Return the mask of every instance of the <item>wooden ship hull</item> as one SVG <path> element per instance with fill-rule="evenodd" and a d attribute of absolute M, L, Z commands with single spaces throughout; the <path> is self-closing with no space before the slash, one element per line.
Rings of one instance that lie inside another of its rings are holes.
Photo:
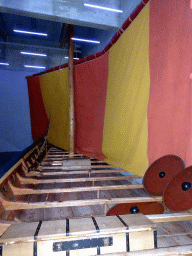
<path fill-rule="evenodd" d="M 74 154 L 70 156 L 68 152 L 46 143 L 41 142 L 33 148 L 10 169 L 1 180 L 0 191 L 1 208 L 0 231 L 1 236 L 0 240 L 2 255 L 11 255 L 14 250 L 21 255 L 46 255 L 46 248 L 50 247 L 52 251 L 49 256 L 59 251 L 68 255 L 187 255 L 192 255 L 192 235 L 191 231 L 192 215 L 190 211 L 179 213 L 172 213 L 167 210 L 162 214 L 150 214 L 149 204 L 155 202 L 162 202 L 162 197 L 151 197 L 145 191 L 142 184 L 136 183 L 141 177 L 134 175 L 124 175 L 122 169 L 113 167 L 101 161 L 78 154 Z M 149 213 L 144 215 L 140 213 L 112 216 L 106 216 L 109 210 L 115 205 L 121 203 L 132 203 L 136 205 L 140 203 L 145 203 Z M 35 237 L 35 233 L 38 225 L 43 227 L 42 235 Z M 92 241 L 93 245 L 80 243 L 80 241 Z M 66 229 L 66 220 L 69 226 L 68 235 Z M 129 242 L 127 247 L 127 234 L 129 234 Z M 60 231 L 63 224 L 65 230 Z"/>

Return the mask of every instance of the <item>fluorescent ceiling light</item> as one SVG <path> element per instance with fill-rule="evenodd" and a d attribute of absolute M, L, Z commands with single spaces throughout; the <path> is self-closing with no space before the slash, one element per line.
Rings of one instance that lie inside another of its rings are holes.
<path fill-rule="evenodd" d="M 24 65 L 24 67 L 30 68 L 34 68 L 45 69 L 47 67 L 36 66 L 28 65 Z"/>
<path fill-rule="evenodd" d="M 14 29 L 13 31 L 19 33 L 29 34 L 34 35 L 45 36 L 49 36 L 47 35 L 49 34 L 36 32 L 26 31 Z"/>
<path fill-rule="evenodd" d="M 79 58 L 72 58 L 75 60 L 79 60 Z M 67 59 L 70 57 L 65 57 Z"/>
<path fill-rule="evenodd" d="M 93 43 L 100 44 L 100 41 L 91 40 L 76 38 L 71 38 L 72 40 L 77 41 L 88 42 Z"/>
<path fill-rule="evenodd" d="M 37 53 L 25 52 L 20 52 L 21 54 L 26 55 L 40 56 L 46 57 L 48 55 L 44 54 Z"/>
<path fill-rule="evenodd" d="M 3 65 L 8 66 L 10 64 L 6 63 L 1 63 L 0 61 L 0 65 Z"/>
<path fill-rule="evenodd" d="M 109 11 L 122 13 L 124 11 L 120 10 L 111 8 L 99 6 L 95 5 L 89 4 L 84 3 L 84 6 L 95 8 Z"/>

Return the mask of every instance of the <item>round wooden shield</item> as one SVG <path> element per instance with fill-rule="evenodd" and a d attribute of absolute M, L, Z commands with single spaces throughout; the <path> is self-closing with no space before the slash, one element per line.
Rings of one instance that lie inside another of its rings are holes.
<path fill-rule="evenodd" d="M 173 211 L 184 211 L 188 210 L 192 208 L 192 166 L 190 166 L 178 174 L 168 185 L 165 190 L 163 197 L 164 203 L 167 208 Z"/>
<path fill-rule="evenodd" d="M 167 185 L 178 173 L 182 171 L 185 167 L 183 160 L 179 157 L 175 155 L 167 155 L 158 159 L 153 163 L 150 165 L 145 174 L 143 180 L 143 185 L 145 190 L 150 194 L 156 196 L 163 195 L 163 193 Z"/>
<path fill-rule="evenodd" d="M 107 216 L 116 215 L 132 214 L 141 213 L 146 215 L 153 214 L 160 214 L 164 212 L 164 208 L 163 205 L 157 202 L 142 202 L 138 203 L 124 203 L 116 205 L 110 209 L 107 213 Z"/>

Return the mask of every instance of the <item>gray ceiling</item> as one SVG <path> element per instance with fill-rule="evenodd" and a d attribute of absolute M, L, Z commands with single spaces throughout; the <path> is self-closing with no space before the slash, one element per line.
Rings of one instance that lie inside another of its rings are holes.
<path fill-rule="evenodd" d="M 0 0 L 0 62 L 9 63 L 9 67 L 0 65 L 0 69 L 23 70 L 27 69 L 23 65 L 36 65 L 50 68 L 67 62 L 66 56 L 68 55 L 67 45 L 68 37 L 66 28 L 66 24 L 74 24 L 74 36 L 86 39 L 98 40 L 102 43 L 96 45 L 91 43 L 77 42 L 74 43 L 75 53 L 75 57 L 83 57 L 97 52 L 103 49 L 130 14 L 140 2 L 140 0 L 91 0 L 43 0 L 39 1 L 35 0 L 22 0 L 18 1 L 12 0 Z M 123 10 L 123 13 L 116 13 L 84 6 L 84 3 L 89 3 L 101 6 Z M 26 30 L 29 31 L 47 33 L 47 37 L 22 34 L 13 32 L 14 29 Z M 40 53 L 44 53 L 48 56 L 46 57 L 23 55 L 20 52 L 22 51 Z M 37 69 L 30 69 L 35 73 L 41 71 Z"/>

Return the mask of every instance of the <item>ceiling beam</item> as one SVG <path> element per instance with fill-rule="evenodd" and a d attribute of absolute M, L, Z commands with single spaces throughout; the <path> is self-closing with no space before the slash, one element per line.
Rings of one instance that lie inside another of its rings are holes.
<path fill-rule="evenodd" d="M 12 0 L 7 1 L 0 1 L 0 11 L 10 13 L 22 15 L 34 18 L 38 18 L 48 20 L 56 21 L 64 23 L 97 28 L 111 30 L 116 30 L 120 27 L 121 19 L 121 14 L 113 12 L 105 11 L 99 9 L 89 8 L 84 6 L 84 0 L 71 1 L 55 0 L 56 1 L 50 0 L 22 0 L 18 1 Z M 113 0 L 113 8 L 119 8 L 121 0 Z M 108 0 L 104 0 L 101 2 L 107 6 L 111 5 Z"/>
<path fill-rule="evenodd" d="M 32 45 L 20 43 L 12 42 L 6 42 L 0 41 L 0 46 L 3 45 L 14 46 L 12 47 L 16 46 L 14 47 L 20 47 L 25 49 L 26 48 L 41 49 L 49 50 L 54 51 L 54 50 L 57 51 L 63 51 L 61 52 L 66 51 L 64 52 L 68 53 L 68 48 L 66 48 L 52 47 L 46 46 Z M 76 53 L 81 53 L 81 51 L 76 49 L 73 51 Z"/>

